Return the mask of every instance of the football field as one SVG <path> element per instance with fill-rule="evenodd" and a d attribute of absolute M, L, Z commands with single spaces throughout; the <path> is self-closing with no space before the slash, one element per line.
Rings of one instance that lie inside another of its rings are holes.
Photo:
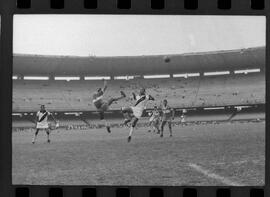
<path fill-rule="evenodd" d="M 157 134 L 148 132 L 148 128 L 139 128 L 135 131 L 131 142 L 127 143 L 128 129 L 122 128 L 113 128 L 110 134 L 104 129 L 74 130 L 53 130 L 50 144 L 46 143 L 46 136 L 44 131 L 39 133 L 36 144 L 31 144 L 33 132 L 13 132 L 13 141 L 12 172 L 13 184 L 33 184 L 42 185 L 46 184 L 87 185 L 201 185 L 235 185 L 239 186 L 246 185 L 264 185 L 265 165 L 265 122 L 253 122 L 245 123 L 235 122 L 231 123 L 179 126 L 173 127 L 173 137 L 169 137 L 168 127 L 165 125 L 164 137 L 160 138 Z"/>

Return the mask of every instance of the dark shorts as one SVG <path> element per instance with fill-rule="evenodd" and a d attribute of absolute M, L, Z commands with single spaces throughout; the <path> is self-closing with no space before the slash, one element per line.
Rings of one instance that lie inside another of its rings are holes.
<path fill-rule="evenodd" d="M 103 112 L 108 110 L 109 108 L 109 106 L 107 102 L 103 102 L 105 103 L 102 103 L 102 105 L 98 107 L 96 105 L 96 107 L 99 112 Z"/>
<path fill-rule="evenodd" d="M 166 122 L 171 123 L 172 122 L 172 118 L 162 118 L 162 122 Z"/>

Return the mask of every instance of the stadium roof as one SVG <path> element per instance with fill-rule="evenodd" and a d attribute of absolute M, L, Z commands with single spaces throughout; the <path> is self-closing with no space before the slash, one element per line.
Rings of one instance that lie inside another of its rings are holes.
<path fill-rule="evenodd" d="M 36 76 L 44 75 L 51 76 L 106 76 L 129 75 L 165 74 L 182 73 L 218 71 L 259 68 L 264 71 L 265 65 L 265 47 L 258 47 L 254 48 L 225 51 L 221 51 L 175 55 L 134 56 L 112 57 L 95 57 L 55 56 L 31 55 L 15 54 L 13 61 L 13 75 L 21 75 L 25 76 L 29 75 Z M 169 57 L 170 61 L 165 63 L 165 57 Z"/>

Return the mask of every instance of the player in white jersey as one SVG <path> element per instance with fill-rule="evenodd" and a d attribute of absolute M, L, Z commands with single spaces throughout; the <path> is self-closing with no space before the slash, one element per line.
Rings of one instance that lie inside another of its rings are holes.
<path fill-rule="evenodd" d="M 137 95 L 134 93 L 132 93 L 134 101 L 135 99 L 136 101 L 136 102 L 134 106 L 128 107 L 124 107 L 122 108 L 122 112 L 125 118 L 125 123 L 124 121 L 125 126 L 129 121 L 131 123 L 130 130 L 128 138 L 128 142 L 132 141 L 131 140 L 132 133 L 138 121 L 141 117 L 146 106 L 146 103 L 150 100 L 154 100 L 154 98 L 150 95 L 146 95 L 145 89 L 143 88 L 141 88 L 139 95 Z"/>
<path fill-rule="evenodd" d="M 47 142 L 50 143 L 50 137 L 49 139 L 50 131 L 48 120 L 48 117 L 51 116 L 55 122 L 57 129 L 59 126 L 59 124 L 51 113 L 45 109 L 45 105 L 41 105 L 40 111 L 37 112 L 36 117 L 36 131 L 33 138 L 32 143 L 34 144 L 36 140 L 39 130 L 45 130 L 47 135 Z"/>
<path fill-rule="evenodd" d="M 160 133 L 159 125 L 160 121 L 160 113 L 157 107 L 158 106 L 154 106 L 154 110 L 151 112 L 150 113 L 151 116 L 149 120 L 150 124 L 151 125 L 149 126 L 153 128 L 152 129 L 154 133 L 156 129 L 158 134 L 159 133 Z M 151 132 L 151 128 L 149 130 L 149 132 Z"/>

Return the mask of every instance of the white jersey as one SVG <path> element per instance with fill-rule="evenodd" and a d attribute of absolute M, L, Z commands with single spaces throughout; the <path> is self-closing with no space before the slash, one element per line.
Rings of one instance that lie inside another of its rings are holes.
<path fill-rule="evenodd" d="M 49 127 L 48 120 L 48 116 L 52 114 L 51 113 L 47 111 L 41 112 L 42 111 L 38 111 L 36 115 L 37 115 L 37 128 L 42 129 L 50 128 Z"/>
<path fill-rule="evenodd" d="M 137 95 L 136 98 L 136 102 L 134 106 L 132 107 L 131 107 L 133 111 L 134 116 L 138 118 L 140 118 L 142 116 L 143 112 L 146 107 L 147 101 L 149 101 L 150 96 L 148 95 Z"/>
<path fill-rule="evenodd" d="M 146 104 L 150 97 L 149 95 L 137 95 L 136 98 L 136 102 L 134 106 L 140 108 L 144 109 L 145 107 L 146 109 Z"/>

